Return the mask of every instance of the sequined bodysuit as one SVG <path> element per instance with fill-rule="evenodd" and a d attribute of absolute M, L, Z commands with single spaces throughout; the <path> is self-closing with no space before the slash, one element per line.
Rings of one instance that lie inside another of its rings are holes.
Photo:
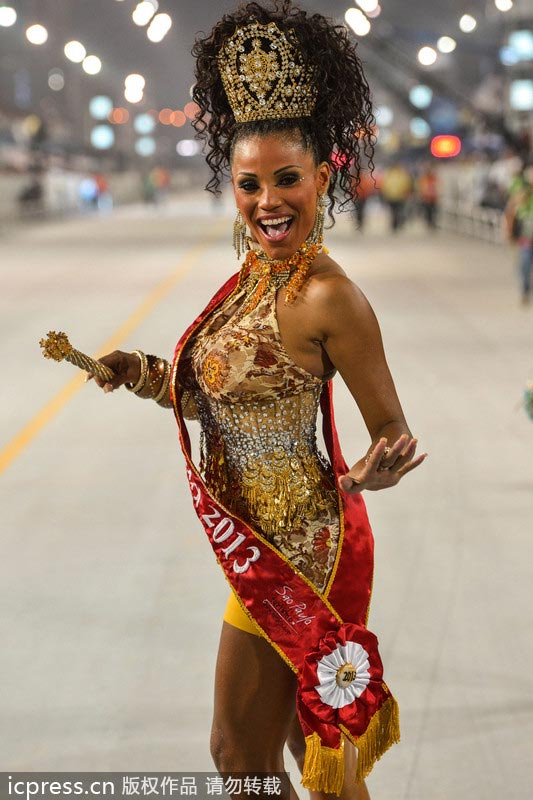
<path fill-rule="evenodd" d="M 246 281 L 241 289 L 234 292 L 196 335 L 190 344 L 192 390 L 198 409 L 202 432 L 200 467 L 207 485 L 220 501 L 259 531 L 320 590 L 324 589 L 333 566 L 339 535 L 339 516 L 336 488 L 331 466 L 318 449 L 316 439 L 317 410 L 323 381 L 293 362 L 283 347 L 276 317 L 276 285 L 270 285 L 253 311 L 246 308 L 250 287 Z"/>

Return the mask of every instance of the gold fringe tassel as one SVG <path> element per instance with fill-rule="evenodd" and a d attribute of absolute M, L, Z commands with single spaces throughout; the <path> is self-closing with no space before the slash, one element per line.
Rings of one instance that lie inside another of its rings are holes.
<path fill-rule="evenodd" d="M 339 748 L 331 748 L 322 746 L 319 734 L 315 732 L 306 738 L 306 751 L 301 782 L 304 787 L 312 791 L 320 791 L 340 795 L 344 781 L 344 738 Z"/>
<path fill-rule="evenodd" d="M 358 754 L 356 778 L 357 783 L 362 782 L 371 771 L 376 761 L 394 744 L 400 741 L 399 709 L 396 700 L 390 696 L 377 713 L 373 716 L 365 733 L 356 739 L 348 735 L 358 749 Z"/>
<path fill-rule="evenodd" d="M 342 730 L 358 749 L 356 777 L 356 783 L 360 783 L 368 776 L 377 760 L 394 744 L 400 741 L 399 710 L 394 697 L 390 697 L 372 718 L 366 732 L 357 738 L 353 737 L 344 726 L 340 726 Z M 339 749 L 322 746 L 319 734 L 315 732 L 306 738 L 306 751 L 301 783 L 306 789 L 340 795 L 343 787 L 344 779 L 344 738 Z"/>

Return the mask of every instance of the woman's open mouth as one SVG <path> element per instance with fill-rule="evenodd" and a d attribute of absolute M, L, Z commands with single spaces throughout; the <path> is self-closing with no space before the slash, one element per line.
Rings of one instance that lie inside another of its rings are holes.
<path fill-rule="evenodd" d="M 264 234 L 265 238 L 272 242 L 278 242 L 284 239 L 287 235 L 291 227 L 294 218 L 290 216 L 279 216 L 281 217 L 264 220 L 258 220 L 259 226 Z"/>

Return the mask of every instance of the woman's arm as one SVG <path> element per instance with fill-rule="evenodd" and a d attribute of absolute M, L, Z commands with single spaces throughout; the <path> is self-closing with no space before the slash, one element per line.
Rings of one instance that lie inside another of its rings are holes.
<path fill-rule="evenodd" d="M 322 273 L 310 282 L 308 299 L 313 309 L 314 322 L 318 327 L 323 348 L 334 366 L 341 375 L 358 406 L 370 435 L 371 443 L 367 452 L 340 481 L 341 489 L 356 492 L 365 489 L 377 490 L 397 484 L 403 475 L 420 465 L 427 454 L 414 458 L 417 443 L 409 429 L 386 360 L 379 326 L 374 313 L 364 294 L 345 276 L 337 273 Z"/>

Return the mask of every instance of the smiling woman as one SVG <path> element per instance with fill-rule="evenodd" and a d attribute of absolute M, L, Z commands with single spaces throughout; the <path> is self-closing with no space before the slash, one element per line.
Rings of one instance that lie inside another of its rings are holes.
<path fill-rule="evenodd" d="M 94 380 L 108 392 L 124 384 L 134 393 L 175 410 L 195 509 L 232 590 L 224 618 L 216 670 L 212 754 L 220 772 L 283 772 L 283 747 L 287 743 L 302 772 L 302 783 L 320 800 L 335 794 L 347 800 L 366 800 L 369 796 L 363 780 L 377 759 L 399 738 L 398 707 L 385 682 L 375 636 L 366 627 L 372 581 L 373 542 L 361 492 L 392 487 L 424 461 L 408 428 L 385 359 L 379 328 L 368 301 L 322 245 L 326 206 L 331 216 L 338 192 L 351 201 L 359 181 L 361 158 L 372 164 L 372 116 L 367 82 L 346 31 L 317 14 L 310 16 L 285 0 L 269 9 L 253 2 L 222 18 L 208 37 L 196 41 L 197 82 L 193 95 L 199 109 L 194 125 L 206 144 L 212 175 L 207 188 L 216 192 L 225 174 L 230 173 L 237 207 L 234 236 L 237 253 L 247 252 L 240 270 L 226 282 L 178 342 L 173 366 L 153 356 L 116 352 L 101 359 L 116 375 L 111 381 Z M 342 457 L 333 418 L 330 380 L 337 371 L 345 381 L 368 428 L 371 443 L 350 470 Z M 200 420 L 200 464 L 193 462 L 186 419 Z M 320 407 L 327 453 L 319 452 L 315 435 Z M 292 786 L 282 792 L 282 798 L 297 798 Z"/>

